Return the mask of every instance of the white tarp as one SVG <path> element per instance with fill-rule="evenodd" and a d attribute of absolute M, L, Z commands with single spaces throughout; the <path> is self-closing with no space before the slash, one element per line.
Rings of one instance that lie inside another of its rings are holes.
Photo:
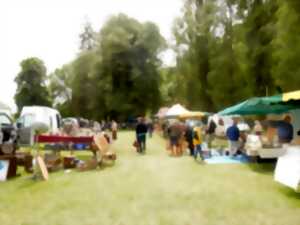
<path fill-rule="evenodd" d="M 177 105 L 173 105 L 168 111 L 167 110 L 166 117 L 176 117 L 189 112 L 188 110 L 179 104 L 175 104 Z"/>
<path fill-rule="evenodd" d="M 278 158 L 278 159 L 275 171 L 274 179 L 278 182 L 292 188 L 296 191 L 300 191 L 300 146 L 288 146 L 287 149 L 286 154 Z"/>

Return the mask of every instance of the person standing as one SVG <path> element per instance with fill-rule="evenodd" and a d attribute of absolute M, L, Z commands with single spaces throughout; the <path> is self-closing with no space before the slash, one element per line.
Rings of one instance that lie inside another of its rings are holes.
<path fill-rule="evenodd" d="M 230 156 L 236 156 L 237 152 L 239 149 L 240 145 L 239 140 L 240 136 L 240 132 L 237 126 L 238 122 L 238 120 L 237 119 L 233 119 L 233 125 L 228 128 L 226 132 L 226 135 L 228 139 L 229 143 L 229 150 Z"/>
<path fill-rule="evenodd" d="M 193 135 L 194 131 L 193 133 L 193 129 L 192 125 L 188 124 L 187 127 L 185 134 L 185 138 L 188 144 L 188 147 L 190 151 L 190 156 L 194 156 L 194 148 Z"/>
<path fill-rule="evenodd" d="M 199 126 L 195 126 L 197 127 L 194 127 L 193 133 L 193 137 L 194 153 L 194 157 L 196 161 L 197 159 L 198 153 L 202 161 L 204 161 L 204 158 L 202 148 L 202 140 L 201 127 Z"/>
<path fill-rule="evenodd" d="M 182 131 L 182 127 L 180 123 L 178 122 L 173 122 L 175 123 L 171 124 L 168 130 L 171 148 L 171 155 L 175 156 L 179 156 L 180 154 L 180 140 L 182 136 L 183 132 Z"/>
<path fill-rule="evenodd" d="M 208 148 L 211 149 L 213 140 L 215 136 L 215 131 L 217 126 L 213 119 L 211 119 L 208 125 L 208 127 L 206 131 L 207 137 L 206 135 L 207 139 Z"/>
<path fill-rule="evenodd" d="M 150 120 L 148 124 L 148 130 L 149 138 L 152 138 L 152 136 L 154 128 L 153 122 Z"/>
<path fill-rule="evenodd" d="M 280 143 L 282 144 L 286 143 L 290 143 L 292 141 L 293 137 L 294 129 L 291 123 L 291 117 L 288 115 L 286 115 L 283 120 L 277 121 L 270 121 L 271 125 L 272 126 L 276 128 L 277 128 L 277 135 Z"/>
<path fill-rule="evenodd" d="M 221 117 L 218 121 L 218 125 L 215 130 L 215 136 L 219 138 L 225 138 L 225 129 L 224 122 L 222 118 Z"/>
<path fill-rule="evenodd" d="M 255 120 L 254 123 L 255 124 L 253 130 L 255 134 L 260 136 L 260 134 L 261 136 L 263 132 L 263 128 L 261 124 L 258 120 Z"/>
<path fill-rule="evenodd" d="M 138 121 L 138 123 L 136 127 L 136 139 L 139 145 L 138 148 L 138 152 L 142 153 L 146 151 L 146 137 L 148 129 L 147 124 L 146 126 L 145 119 L 143 118 L 139 118 Z"/>
<path fill-rule="evenodd" d="M 116 121 L 112 120 L 111 126 L 112 134 L 112 138 L 113 140 L 117 140 L 117 135 L 118 123 L 117 125 Z"/>

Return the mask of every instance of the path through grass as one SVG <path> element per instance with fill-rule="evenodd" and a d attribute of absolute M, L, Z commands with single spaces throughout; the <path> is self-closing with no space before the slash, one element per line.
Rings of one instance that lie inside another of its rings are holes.
<path fill-rule="evenodd" d="M 80 173 L 75 171 L 67 174 L 63 172 L 52 173 L 49 182 L 35 182 L 23 176 L 5 183 L 0 183 L 0 224 L 7 225 L 66 225 L 99 225 L 140 225 L 144 224 L 155 225 L 193 225 L 197 224 L 230 225 L 300 225 L 300 196 L 273 181 L 273 168 L 269 165 L 201 165 L 196 163 L 189 157 L 174 158 L 168 157 L 164 149 L 165 145 L 164 141 L 157 136 L 149 141 L 147 155 L 137 155 L 132 148 L 133 132 L 124 132 L 119 135 L 119 140 L 112 146 L 117 150 L 118 160 L 114 167 L 110 167 L 103 170 Z"/>

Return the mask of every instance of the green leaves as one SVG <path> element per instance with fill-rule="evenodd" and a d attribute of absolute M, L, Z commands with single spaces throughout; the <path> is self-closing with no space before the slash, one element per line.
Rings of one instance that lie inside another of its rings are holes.
<path fill-rule="evenodd" d="M 24 106 L 33 105 L 51 106 L 51 101 L 49 93 L 45 83 L 46 79 L 46 68 L 41 60 L 37 58 L 29 58 L 22 61 L 20 65 L 21 65 L 21 70 L 15 79 L 15 81 L 17 84 L 17 91 L 15 95 L 15 99 L 18 109 L 19 113 Z"/>
<path fill-rule="evenodd" d="M 176 72 L 176 85 L 179 91 L 175 99 L 181 99 L 188 107 L 206 111 L 215 111 L 249 97 L 275 94 L 278 90 L 289 91 L 298 89 L 300 84 L 300 71 L 299 66 L 300 44 L 300 4 L 290 0 L 235 0 L 207 1 L 185 0 L 182 17 L 175 20 L 173 31 L 176 41 L 175 49 L 178 54 Z"/>
<path fill-rule="evenodd" d="M 110 18 L 104 25 L 100 31 L 94 36 L 97 41 L 91 49 L 83 47 L 81 52 L 78 56 L 68 67 L 68 74 L 66 78 L 62 78 L 67 74 L 62 71 L 57 71 L 56 75 L 61 77 L 66 86 L 70 87 L 72 91 L 72 97 L 70 101 L 70 108 L 73 115 L 86 117 L 100 120 L 105 118 L 110 119 L 126 119 L 130 116 L 135 116 L 142 115 L 149 111 L 155 111 L 159 106 L 161 99 L 159 88 L 160 77 L 158 69 L 161 63 L 158 57 L 160 53 L 166 46 L 165 40 L 160 34 L 158 27 L 154 24 L 150 22 L 142 23 L 123 14 L 119 14 Z M 59 96 L 65 96 L 64 91 L 54 82 L 52 85 Z M 89 33 L 90 29 L 85 28 L 85 33 Z M 81 39 L 89 35 L 81 36 Z M 89 40 L 85 40 L 89 44 Z M 62 105 L 65 107 L 67 103 Z"/>

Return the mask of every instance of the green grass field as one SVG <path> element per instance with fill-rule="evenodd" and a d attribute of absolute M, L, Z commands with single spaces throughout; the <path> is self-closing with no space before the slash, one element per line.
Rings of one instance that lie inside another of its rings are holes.
<path fill-rule="evenodd" d="M 209 225 L 300 225 L 300 195 L 274 181 L 273 176 L 274 166 L 269 164 L 217 165 L 201 165 L 188 156 L 178 158 L 170 157 L 166 154 L 164 141 L 157 136 L 148 141 L 147 155 L 137 155 L 132 146 L 134 135 L 130 132 L 124 132 L 119 135 L 119 139 L 112 147 L 118 152 L 118 159 L 114 166 L 94 171 L 65 173 L 61 171 L 50 175 L 50 180 L 46 182 L 30 180 L 30 175 L 24 175 L 13 180 L 0 184 L 0 225 L 96 225 L 143 225 L 193 225 L 197 224 Z"/>

